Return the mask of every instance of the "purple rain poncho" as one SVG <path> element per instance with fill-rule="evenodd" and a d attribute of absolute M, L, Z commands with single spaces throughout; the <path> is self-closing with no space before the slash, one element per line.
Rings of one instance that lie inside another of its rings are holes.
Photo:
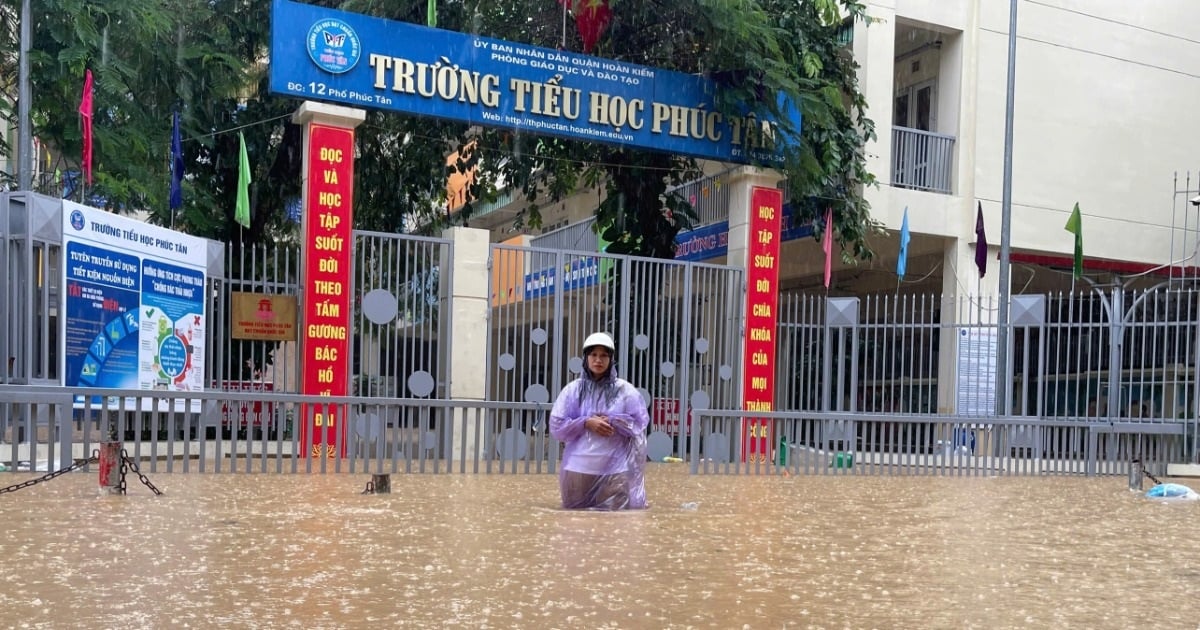
<path fill-rule="evenodd" d="M 603 379 L 593 380 L 585 373 L 567 385 L 559 394 L 551 412 L 550 431 L 553 437 L 565 443 L 559 478 L 563 507 L 567 509 L 595 509 L 604 510 L 641 509 L 646 507 L 644 472 L 646 444 L 645 431 L 650 421 L 644 398 L 631 384 L 617 377 L 612 368 Z M 594 415 L 605 415 L 615 431 L 612 436 L 601 436 L 585 427 L 585 420 Z"/>

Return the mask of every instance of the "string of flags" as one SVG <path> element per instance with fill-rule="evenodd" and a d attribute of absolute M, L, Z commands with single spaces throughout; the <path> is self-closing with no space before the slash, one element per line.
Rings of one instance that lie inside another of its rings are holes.
<path fill-rule="evenodd" d="M 1063 228 L 1074 235 L 1073 268 L 1073 278 L 1077 280 L 1082 277 L 1083 271 L 1082 219 L 1079 204 L 1075 203 L 1073 210 Z M 977 213 L 975 227 L 976 238 L 974 258 L 980 280 L 987 275 L 988 243 L 981 200 L 977 202 Z M 908 209 L 906 205 L 904 212 L 899 237 L 899 249 L 896 266 L 896 273 L 900 282 L 906 276 L 908 248 L 911 237 L 908 220 Z M 830 269 L 828 245 L 826 244 L 826 259 L 825 284 L 828 289 Z"/>
<path fill-rule="evenodd" d="M 82 140 L 81 161 L 81 171 L 87 185 L 92 185 L 94 178 L 93 166 L 94 144 L 93 126 L 94 116 L 94 78 L 91 69 L 86 69 L 78 112 L 80 119 Z M 170 146 L 169 181 L 169 209 L 173 212 L 183 206 L 183 184 L 185 165 L 182 147 L 181 113 L 177 110 L 172 113 Z M 275 118 L 237 127 L 239 138 L 239 177 L 235 210 L 235 220 L 247 229 L 250 224 L 250 207 L 248 190 L 251 172 L 244 136 L 241 130 L 247 127 L 272 122 Z M 231 129 L 224 132 L 217 132 L 211 135 L 235 131 Z M 430 7 L 434 7 L 434 1 L 430 0 Z"/>

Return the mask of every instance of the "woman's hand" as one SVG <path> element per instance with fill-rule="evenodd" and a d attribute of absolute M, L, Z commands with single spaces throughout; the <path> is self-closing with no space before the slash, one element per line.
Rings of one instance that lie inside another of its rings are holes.
<path fill-rule="evenodd" d="M 606 416 L 600 415 L 594 415 L 589 417 L 585 421 L 585 428 L 593 432 L 602 437 L 608 437 L 614 434 L 615 430 L 609 422 Z"/>

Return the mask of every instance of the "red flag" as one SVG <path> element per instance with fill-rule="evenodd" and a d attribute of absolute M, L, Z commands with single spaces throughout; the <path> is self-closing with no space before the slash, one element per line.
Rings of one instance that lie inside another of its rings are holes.
<path fill-rule="evenodd" d="M 825 219 L 825 232 L 823 238 L 823 247 L 825 254 L 824 281 L 824 285 L 827 290 L 830 286 L 833 244 L 833 235 L 832 212 L 832 208 L 827 208 Z"/>
<path fill-rule="evenodd" d="M 78 111 L 82 119 L 82 134 L 83 138 L 82 159 L 82 168 L 85 180 L 89 186 L 92 182 L 92 164 L 93 142 L 92 126 L 93 112 L 93 77 L 90 69 L 85 71 L 85 79 L 81 101 Z"/>
<path fill-rule="evenodd" d="M 605 0 L 560 0 L 560 2 L 572 10 L 583 44 L 583 51 L 586 55 L 591 52 L 595 44 L 611 19 L 611 11 Z"/>

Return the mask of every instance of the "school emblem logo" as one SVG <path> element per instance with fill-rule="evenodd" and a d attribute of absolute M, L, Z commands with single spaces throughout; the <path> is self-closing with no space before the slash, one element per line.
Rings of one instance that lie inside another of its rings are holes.
<path fill-rule="evenodd" d="M 318 67 L 332 74 L 341 74 L 353 69 L 361 57 L 361 46 L 358 36 L 351 26 L 339 19 L 323 19 L 313 24 L 306 39 L 309 56 Z"/>
<path fill-rule="evenodd" d="M 78 210 L 73 210 L 70 215 L 70 225 L 77 231 L 83 230 L 85 226 L 85 220 L 83 214 Z"/>

